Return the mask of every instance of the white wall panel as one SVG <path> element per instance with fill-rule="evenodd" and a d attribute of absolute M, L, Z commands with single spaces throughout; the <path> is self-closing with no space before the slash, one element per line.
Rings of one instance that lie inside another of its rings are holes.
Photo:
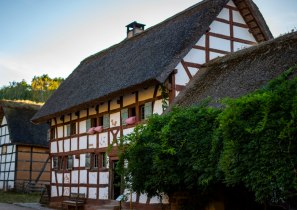
<path fill-rule="evenodd" d="M 79 193 L 85 193 L 85 195 L 87 191 L 85 190 L 87 190 L 86 187 L 79 187 Z"/>
<path fill-rule="evenodd" d="M 162 104 L 162 100 L 159 100 L 155 101 L 153 109 L 153 113 L 156 114 L 157 114 L 161 115 L 163 112 Z"/>
<path fill-rule="evenodd" d="M 109 182 L 109 172 L 99 172 L 99 184 L 108 184 Z"/>
<path fill-rule="evenodd" d="M 230 52 L 231 48 L 230 41 L 228 40 L 215 37 L 210 36 L 210 48 L 218 49 L 221 50 Z"/>
<path fill-rule="evenodd" d="M 251 45 L 246 44 L 242 43 L 234 42 L 234 50 L 236 51 L 250 47 Z"/>
<path fill-rule="evenodd" d="M 85 154 L 80 154 L 80 167 L 85 167 Z"/>
<path fill-rule="evenodd" d="M 210 31 L 214 33 L 220 34 L 228 36 L 230 36 L 230 25 L 225 23 L 222 23 L 217 21 L 213 21 L 211 25 L 210 26 L 211 30 Z"/>
<path fill-rule="evenodd" d="M 99 136 L 99 148 L 103 148 L 108 146 L 108 133 L 106 132 L 102 133 L 100 133 Z"/>
<path fill-rule="evenodd" d="M 90 199 L 96 199 L 97 197 L 97 189 L 95 188 L 88 188 L 89 192 L 89 194 L 88 194 Z"/>
<path fill-rule="evenodd" d="M 62 183 L 62 177 L 63 179 L 62 174 L 62 173 L 57 173 L 57 183 Z"/>
<path fill-rule="evenodd" d="M 145 194 L 140 194 L 139 199 L 139 203 L 145 204 L 147 200 L 147 195 Z"/>
<path fill-rule="evenodd" d="M 88 147 L 91 148 L 96 148 L 96 144 L 97 136 L 96 134 L 94 135 L 89 135 L 89 143 Z"/>
<path fill-rule="evenodd" d="M 191 49 L 189 53 L 184 57 L 184 61 L 189 62 L 201 64 L 205 63 L 205 51 L 203 50 L 195 49 Z"/>
<path fill-rule="evenodd" d="M 57 127 L 58 134 L 57 138 L 62 138 L 63 136 L 63 126 L 58 126 L 60 127 Z"/>
<path fill-rule="evenodd" d="M 56 183 L 55 175 L 55 171 L 50 172 L 52 173 L 51 180 L 52 183 Z"/>
<path fill-rule="evenodd" d="M 59 152 L 63 152 L 64 151 L 63 148 L 63 140 L 60 140 L 59 142 L 58 140 Z"/>
<path fill-rule="evenodd" d="M 64 152 L 69 152 L 70 150 L 70 139 L 65 139 L 64 142 Z"/>
<path fill-rule="evenodd" d="M 87 149 L 87 136 L 81 136 L 79 139 L 79 147 L 80 151 L 82 149 Z"/>
<path fill-rule="evenodd" d="M 107 200 L 108 198 L 108 187 L 104 187 L 106 188 L 99 188 L 99 199 L 103 200 Z"/>
<path fill-rule="evenodd" d="M 71 149 L 70 147 L 71 151 L 79 150 L 78 149 L 77 142 L 77 138 L 71 138 Z"/>
<path fill-rule="evenodd" d="M 51 142 L 50 145 L 50 152 L 53 153 L 57 153 L 57 142 Z"/>
<path fill-rule="evenodd" d="M 89 184 L 97 184 L 97 174 L 99 173 L 95 172 L 90 172 L 89 175 Z"/>
<path fill-rule="evenodd" d="M 86 120 L 79 122 L 79 133 L 81 134 L 86 132 Z"/>
<path fill-rule="evenodd" d="M 244 24 L 246 24 L 245 20 L 243 18 L 239 12 L 237 11 L 233 11 L 233 22 Z"/>
<path fill-rule="evenodd" d="M 236 7 L 236 6 L 232 0 L 228 2 L 227 5 L 234 7 Z"/>
<path fill-rule="evenodd" d="M 186 73 L 181 63 L 179 63 L 176 67 L 177 71 L 175 79 L 176 83 L 176 84 L 183 85 L 187 84 L 189 82 L 189 78 Z"/>
<path fill-rule="evenodd" d="M 117 113 L 110 114 L 110 126 L 111 128 L 114 127 L 120 126 L 121 124 L 120 112 L 115 112 Z"/>
<path fill-rule="evenodd" d="M 71 170 L 71 182 L 74 184 L 78 184 L 78 171 L 77 170 L 73 170 L 72 172 Z"/>
<path fill-rule="evenodd" d="M 80 170 L 80 175 L 79 179 L 80 177 L 79 183 L 82 184 L 86 184 L 87 182 L 87 170 Z"/>
<path fill-rule="evenodd" d="M 223 54 L 218 53 L 210 52 L 210 59 L 213 59 L 218 57 L 222 57 L 225 55 Z"/>
<path fill-rule="evenodd" d="M 57 191 L 56 186 L 51 186 L 51 197 L 57 197 Z"/>
<path fill-rule="evenodd" d="M 78 187 L 71 187 L 71 193 L 78 193 Z"/>
<path fill-rule="evenodd" d="M 156 196 L 152 197 L 150 200 L 150 204 L 156 204 L 160 203 L 160 198 Z"/>
<path fill-rule="evenodd" d="M 225 20 L 229 20 L 229 10 L 225 8 L 224 7 L 220 13 L 219 12 L 218 18 L 225 19 Z"/>

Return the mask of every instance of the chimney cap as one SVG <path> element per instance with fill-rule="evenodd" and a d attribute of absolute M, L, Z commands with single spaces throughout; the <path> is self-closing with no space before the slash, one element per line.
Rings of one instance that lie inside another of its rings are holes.
<path fill-rule="evenodd" d="M 133 30 L 135 28 L 139 28 L 143 30 L 144 30 L 145 24 L 138 23 L 135 21 L 131 23 L 126 26 L 127 27 L 127 31 Z"/>

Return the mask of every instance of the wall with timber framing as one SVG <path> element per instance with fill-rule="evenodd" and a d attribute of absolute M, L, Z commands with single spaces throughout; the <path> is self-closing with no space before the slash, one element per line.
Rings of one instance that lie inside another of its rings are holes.
<path fill-rule="evenodd" d="M 116 198 L 120 193 L 115 189 L 114 182 L 117 177 L 115 176 L 114 167 L 118 158 L 115 150 L 107 154 L 108 146 L 112 144 L 116 147 L 118 138 L 124 135 L 131 133 L 136 125 L 140 123 L 144 123 L 148 116 L 154 113 L 160 114 L 163 112 L 162 103 L 161 88 L 157 85 L 142 88 L 108 101 L 98 101 L 97 105 L 79 111 L 75 113 L 69 113 L 51 120 L 51 135 L 50 146 L 51 168 L 51 202 L 57 202 L 70 195 L 70 193 L 85 193 L 88 200 L 98 201 L 98 202 Z M 145 195 L 139 195 L 133 194 L 133 199 L 135 202 L 148 203 L 159 203 L 160 201 L 155 198 L 150 199 Z M 97 126 L 102 126 L 104 130 L 91 134 L 87 134 L 88 128 Z M 128 126 L 124 120 L 130 117 L 136 117 L 136 122 Z"/>
<path fill-rule="evenodd" d="M 46 161 L 49 156 L 49 149 L 40 147 L 32 146 L 17 145 L 16 156 L 16 169 L 15 186 L 16 190 L 21 191 L 25 188 L 27 183 L 32 182 L 37 182 L 36 184 L 40 185 L 45 184 L 49 184 L 50 180 L 50 161 Z"/>
<path fill-rule="evenodd" d="M 179 93 L 186 85 L 198 71 L 201 66 L 209 61 L 218 57 L 223 56 L 231 52 L 234 52 L 247 47 L 255 45 L 257 42 L 256 40 L 250 31 L 248 26 L 233 1 L 232 0 L 228 2 L 228 3 L 219 14 L 217 18 L 213 21 L 208 30 L 193 47 L 190 51 L 182 60 L 176 67 L 176 73 L 173 79 L 174 81 L 175 95 L 178 95 Z"/>

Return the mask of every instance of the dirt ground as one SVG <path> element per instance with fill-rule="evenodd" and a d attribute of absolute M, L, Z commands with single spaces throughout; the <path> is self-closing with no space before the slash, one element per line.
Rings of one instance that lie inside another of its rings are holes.
<path fill-rule="evenodd" d="M 0 210 L 33 210 L 31 209 L 40 210 L 52 210 L 52 209 L 44 207 L 43 208 L 40 204 L 36 203 L 18 203 L 12 204 L 4 203 L 0 203 Z"/>

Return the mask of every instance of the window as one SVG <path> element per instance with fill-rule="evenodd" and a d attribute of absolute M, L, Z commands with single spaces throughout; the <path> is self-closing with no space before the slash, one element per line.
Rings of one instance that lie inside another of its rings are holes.
<path fill-rule="evenodd" d="M 67 124 L 67 136 L 70 136 L 76 134 L 76 124 L 74 121 L 73 123 Z"/>
<path fill-rule="evenodd" d="M 50 130 L 49 137 L 51 139 L 55 139 L 55 128 L 51 128 Z"/>
<path fill-rule="evenodd" d="M 128 109 L 128 117 L 136 116 L 136 108 L 134 107 L 132 107 Z"/>
<path fill-rule="evenodd" d="M 107 153 L 105 152 L 101 153 L 100 154 L 100 168 L 106 168 L 107 166 Z"/>
<path fill-rule="evenodd" d="M 136 116 L 136 108 L 134 107 L 129 107 L 131 108 L 126 108 L 121 110 L 121 113 L 122 125 L 126 125 L 126 119 L 130 118 L 131 117 Z"/>
<path fill-rule="evenodd" d="M 139 120 L 143 120 L 148 119 L 148 117 L 152 115 L 152 102 L 147 102 L 149 103 L 146 103 L 142 105 L 139 106 L 139 111 L 140 117 L 139 115 Z"/>
<path fill-rule="evenodd" d="M 68 155 L 67 159 L 67 163 L 66 168 L 68 170 L 72 170 L 73 168 L 73 155 Z"/>
<path fill-rule="evenodd" d="M 58 160 L 58 168 L 59 170 L 63 170 L 64 168 L 64 157 L 59 157 Z"/>
<path fill-rule="evenodd" d="M 86 122 L 86 130 L 90 129 L 92 127 L 96 127 L 97 125 L 97 118 L 89 118 L 91 119 L 87 119 Z"/>
<path fill-rule="evenodd" d="M 104 123 L 103 116 L 102 116 L 98 118 L 98 126 L 103 126 L 103 121 Z"/>
<path fill-rule="evenodd" d="M 109 114 L 104 114 L 103 117 L 103 128 L 109 128 L 110 126 L 110 118 Z"/>
<path fill-rule="evenodd" d="M 85 167 L 88 169 L 92 168 L 91 167 L 91 154 L 89 153 L 87 153 L 85 157 Z"/>
<path fill-rule="evenodd" d="M 88 169 L 94 169 L 98 168 L 98 155 L 94 153 L 88 153 L 86 154 L 85 163 L 85 167 Z"/>
<path fill-rule="evenodd" d="M 53 156 L 52 162 L 53 160 L 53 164 L 52 167 L 53 165 L 53 170 L 57 170 L 58 168 L 58 157 L 57 156 Z"/>

